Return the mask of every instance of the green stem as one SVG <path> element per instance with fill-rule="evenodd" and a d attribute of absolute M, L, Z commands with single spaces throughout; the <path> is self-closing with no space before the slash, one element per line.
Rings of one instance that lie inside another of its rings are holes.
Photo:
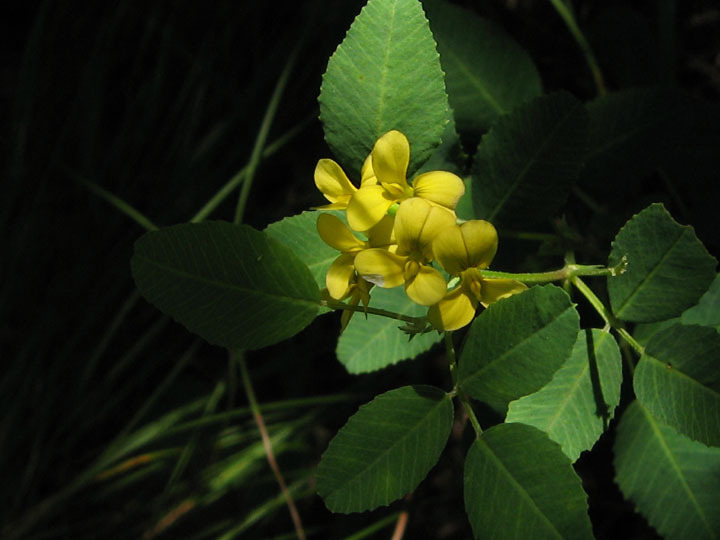
<path fill-rule="evenodd" d="M 266 111 L 254 144 L 248 164 L 244 182 L 241 189 L 235 213 L 234 223 L 238 224 L 242 222 L 253 180 L 262 155 L 270 128 L 276 114 L 283 92 L 285 88 L 299 51 L 299 47 L 296 47 L 287 62 L 277 82 L 269 104 Z"/>
<path fill-rule="evenodd" d="M 254 391 L 247 367 L 243 351 L 237 351 L 229 353 L 236 358 L 240 371 L 243 384 L 252 413 L 261 436 L 267 460 L 279 486 L 289 510 L 295 529 L 297 536 L 299 540 L 305 540 L 305 535 L 301 520 L 292 496 L 288 489 L 286 484 L 277 464 L 269 435 L 257 400 Z"/>
<path fill-rule="evenodd" d="M 607 324 L 616 330 L 631 347 L 640 355 L 644 354 L 644 349 L 623 326 L 621 322 L 609 311 L 605 305 L 585 283 L 577 276 L 573 276 L 571 280 L 574 286 L 581 292 Z"/>
<path fill-rule="evenodd" d="M 597 265 L 589 265 L 567 264 L 562 268 L 554 271 L 535 273 L 514 273 L 485 270 L 480 271 L 483 277 L 489 278 L 506 279 L 511 279 L 526 283 L 541 283 L 569 279 L 575 276 L 601 276 L 616 275 L 624 271 L 625 263 L 623 262 L 617 266 L 610 268 Z"/>
<path fill-rule="evenodd" d="M 607 91 L 603 76 L 595 56 L 587 40 L 578 25 L 572 12 L 563 0 L 550 0 L 556 10 L 565 23 L 573 37 L 581 49 L 590 70 L 599 96 L 605 95 Z"/>
<path fill-rule="evenodd" d="M 454 387 L 454 391 L 458 397 L 478 438 L 480 437 L 483 431 L 478 421 L 468 397 L 457 384 L 457 363 L 454 345 L 452 338 L 452 332 L 446 331 L 444 334 L 444 339 L 449 366 L 450 371 Z"/>
<path fill-rule="evenodd" d="M 352 305 L 333 300 L 323 300 L 320 304 L 334 310 L 344 310 L 364 313 L 387 317 L 416 325 L 426 322 L 426 317 L 414 317 L 376 308 L 357 305 Z"/>

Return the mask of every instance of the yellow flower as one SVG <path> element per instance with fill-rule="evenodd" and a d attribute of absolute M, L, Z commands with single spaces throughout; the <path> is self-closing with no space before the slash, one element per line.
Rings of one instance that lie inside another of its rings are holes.
<path fill-rule="evenodd" d="M 498 243 L 497 232 L 492 224 L 483 220 L 470 220 L 459 226 L 455 225 L 440 232 L 434 240 L 432 246 L 436 259 L 447 272 L 460 277 L 460 285 L 446 294 L 444 298 L 429 308 L 428 319 L 438 330 L 455 330 L 463 327 L 471 322 L 479 303 L 486 307 L 493 302 L 523 291 L 527 288 L 524 284 L 510 279 L 497 279 L 483 278 L 479 270 L 488 267 L 497 250 Z"/>
<path fill-rule="evenodd" d="M 415 178 L 412 187 L 408 183 L 406 177 L 410 154 L 409 140 L 401 132 L 394 130 L 385 134 L 377 140 L 369 157 L 371 164 L 366 161 L 366 166 L 372 169 L 374 182 L 363 183 L 359 190 L 351 192 L 347 205 L 347 216 L 350 227 L 358 231 L 366 231 L 379 222 L 393 204 L 414 197 L 418 197 L 453 211 L 465 190 L 463 182 L 458 176 L 446 171 L 433 171 L 422 174 Z"/>
<path fill-rule="evenodd" d="M 347 208 L 349 202 L 351 198 L 358 190 L 351 182 L 340 166 L 334 161 L 330 159 L 322 159 L 318 161 L 315 169 L 314 178 L 316 186 L 323 194 L 330 204 L 314 208 L 328 210 L 332 209 L 341 210 Z M 368 156 L 362 168 L 361 175 L 361 186 L 369 186 L 377 183 L 373 169 L 370 156 Z"/>
<path fill-rule="evenodd" d="M 429 306 L 441 300 L 445 294 L 447 285 L 443 276 L 438 270 L 428 265 L 433 258 L 432 241 L 444 229 L 454 226 L 456 219 L 454 212 L 442 207 L 433 205 L 426 200 L 415 197 L 401 202 L 395 217 L 395 232 L 397 247 L 395 252 L 374 248 L 362 250 L 355 257 L 355 268 L 362 278 L 383 288 L 389 288 L 404 285 L 409 298 L 420 305 Z"/>
<path fill-rule="evenodd" d="M 326 286 L 331 297 L 337 300 L 343 300 L 354 292 L 358 293 L 370 291 L 367 284 L 359 284 L 359 281 L 364 281 L 357 276 L 355 271 L 354 260 L 357 254 L 366 248 L 389 248 L 393 242 L 393 218 L 389 215 L 368 232 L 368 240 L 364 241 L 356 237 L 340 219 L 333 215 L 323 213 L 318 216 L 317 229 L 320 236 L 325 243 L 342 252 L 331 265 L 326 275 Z M 361 297 L 365 306 L 369 298 L 366 294 Z"/>

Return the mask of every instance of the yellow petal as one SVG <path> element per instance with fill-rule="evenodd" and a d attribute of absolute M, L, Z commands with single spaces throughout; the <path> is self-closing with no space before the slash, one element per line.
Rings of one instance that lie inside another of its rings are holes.
<path fill-rule="evenodd" d="M 435 206 L 426 200 L 414 197 L 406 200 L 401 203 L 396 214 L 395 231 L 398 248 L 398 253 L 407 254 L 414 252 L 421 252 L 426 261 L 432 260 L 432 242 L 437 235 L 446 228 L 455 226 L 456 218 L 454 213 L 442 207 Z"/>
<path fill-rule="evenodd" d="M 419 270 L 415 277 L 406 283 L 405 289 L 408 296 L 412 301 L 420 305 L 429 306 L 437 303 L 444 297 L 447 291 L 447 284 L 442 274 L 434 268 L 424 265 L 420 265 Z"/>
<path fill-rule="evenodd" d="M 367 281 L 384 288 L 389 288 L 398 286 L 404 283 L 403 274 L 405 263 L 408 258 L 399 256 L 381 248 L 370 248 L 362 251 L 355 256 L 355 268 L 360 276 Z"/>
<path fill-rule="evenodd" d="M 392 130 L 380 137 L 375 144 L 371 153 L 372 159 L 372 167 L 379 182 L 383 182 L 393 184 L 398 184 L 403 187 L 407 186 L 406 174 L 409 162 L 410 152 L 410 148 L 409 143 L 405 135 L 398 131 Z"/>
<path fill-rule="evenodd" d="M 456 175 L 446 171 L 432 171 L 420 175 L 413 181 L 414 192 L 414 196 L 423 198 L 450 209 L 454 210 L 458 202 L 465 192 L 465 187 L 463 181 Z"/>
<path fill-rule="evenodd" d="M 389 247 L 390 245 L 395 244 L 394 227 L 395 216 L 388 215 L 386 214 L 380 221 L 367 232 L 369 247 Z"/>
<path fill-rule="evenodd" d="M 330 159 L 320 159 L 316 166 L 314 176 L 316 186 L 331 203 L 343 203 L 346 205 L 350 198 L 357 189 L 350 181 L 342 169 L 337 163 Z"/>
<path fill-rule="evenodd" d="M 326 286 L 331 297 L 337 300 L 342 300 L 346 295 L 349 289 L 355 274 L 355 269 L 353 265 L 353 255 L 347 254 L 341 254 L 331 265 L 326 275 Z"/>
<path fill-rule="evenodd" d="M 396 213 L 395 220 L 395 233 L 398 246 L 399 253 L 409 253 L 416 249 L 424 226 L 430 212 L 432 206 L 428 201 L 418 198 L 410 198 L 401 203 Z"/>
<path fill-rule="evenodd" d="M 481 287 L 481 304 L 486 307 L 491 304 L 501 299 L 506 298 L 515 294 L 520 293 L 527 289 L 527 286 L 520 282 L 507 279 L 483 279 Z"/>
<path fill-rule="evenodd" d="M 378 185 L 369 185 L 363 187 L 354 194 L 350 200 L 347 209 L 347 213 L 348 223 L 353 230 L 360 231 L 367 231 L 377 224 L 386 215 L 388 208 L 395 202 L 388 195 L 382 186 Z"/>
<path fill-rule="evenodd" d="M 365 243 L 353 235 L 352 233 L 340 219 L 333 215 L 323 213 L 318 216 L 317 223 L 317 229 L 320 236 L 325 243 L 334 248 L 344 253 L 358 252 L 366 247 Z"/>
<path fill-rule="evenodd" d="M 469 267 L 469 262 L 467 250 L 460 226 L 454 225 L 451 227 L 447 227 L 438 234 L 433 241 L 432 246 L 434 257 L 447 272 L 452 275 L 459 275 Z"/>
<path fill-rule="evenodd" d="M 468 257 L 468 267 L 472 267 L 487 268 L 494 257 L 498 246 L 498 236 L 495 228 L 490 222 L 482 220 L 469 220 L 460 226 Z"/>
<path fill-rule="evenodd" d="M 443 331 L 451 331 L 456 330 L 465 326 L 471 322 L 475 314 L 477 306 L 477 302 L 472 295 L 469 295 L 464 287 L 460 286 L 450 292 L 439 302 L 429 308 L 427 317 L 430 323 L 437 329 Z"/>
<path fill-rule="evenodd" d="M 361 170 L 361 187 L 365 185 L 374 185 L 378 183 L 372 165 L 372 154 L 369 154 L 365 160 Z"/>

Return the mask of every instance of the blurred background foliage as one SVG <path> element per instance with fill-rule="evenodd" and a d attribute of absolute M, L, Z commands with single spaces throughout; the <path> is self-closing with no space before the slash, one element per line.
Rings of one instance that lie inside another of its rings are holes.
<path fill-rule="evenodd" d="M 245 221 L 258 228 L 322 202 L 311 180 L 316 159 L 330 156 L 317 117 L 317 96 L 326 63 L 364 2 L 314 0 L 281 5 L 268 2 L 100 2 L 81 5 L 51 0 L 11 3 L 5 9 L 0 87 L 4 125 L 0 278 L 0 475 L 1 535 L 5 538 L 294 538 L 292 524 L 269 467 L 237 373 L 230 371 L 226 352 L 200 342 L 136 295 L 127 263 L 142 228 L 97 196 L 98 188 L 122 198 L 159 226 L 186 221 L 246 164 L 276 81 L 295 47 L 299 55 L 270 132 L 270 141 L 285 141 L 259 169 Z M 713 1 L 582 2 L 573 3 L 612 90 L 655 84 L 679 88 L 703 105 L 680 110 L 682 158 L 628 186 L 622 182 L 588 190 L 603 202 L 590 219 L 581 200 L 567 219 L 592 222 L 588 229 L 604 252 L 620 224 L 650 201 L 663 201 L 680 222 L 694 224 L 702 241 L 717 256 L 718 171 L 716 166 L 720 51 L 720 11 Z M 370 376 L 350 377 L 333 357 L 339 318 L 326 315 L 290 341 L 247 355 L 251 374 L 281 468 L 296 499 L 309 538 L 388 538 L 401 510 L 410 511 L 407 538 L 462 539 L 470 536 L 462 504 L 462 464 L 467 441 L 457 432 L 438 466 L 411 499 L 368 515 L 331 516 L 312 489 L 312 471 L 331 436 L 357 406 L 382 390 L 418 382 L 444 383 L 447 375 L 439 350 Z M 566 89 L 585 101 L 594 98 L 593 84 L 579 50 L 549 2 L 514 0 L 459 3 L 499 23 L 528 51 L 540 70 L 545 91 Z M 654 533 L 616 491 L 609 456 L 611 430 L 577 465 L 590 497 L 591 516 L 598 538 L 655 538 Z M 547 258 L 525 258 L 523 244 L 509 240 L 506 259 L 546 268 L 559 265 L 550 246 Z M 232 220 L 234 195 L 211 216 Z"/>

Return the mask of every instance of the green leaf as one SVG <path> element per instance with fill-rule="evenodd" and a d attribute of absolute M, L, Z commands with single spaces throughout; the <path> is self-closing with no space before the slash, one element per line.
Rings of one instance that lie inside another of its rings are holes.
<path fill-rule="evenodd" d="M 447 441 L 453 421 L 453 408 L 451 398 L 440 389 L 428 386 L 407 386 L 381 394 L 360 409 L 336 435 L 323 455 L 317 471 L 317 490 L 331 512 L 349 513 L 369 510 L 385 505 L 414 490 L 436 463 Z"/>
<path fill-rule="evenodd" d="M 682 324 L 696 324 L 713 327 L 717 330 L 720 330 L 720 274 L 717 274 L 710 287 L 700 299 L 699 303 L 683 312 L 681 318 Z"/>
<path fill-rule="evenodd" d="M 665 539 L 672 540 L 694 539 L 699 540 L 720 538 L 720 474 L 720 448 L 711 448 L 683 436 L 660 422 L 637 402 L 633 402 L 623 414 L 617 428 L 617 435 L 614 447 L 616 476 L 616 481 L 625 497 L 634 502 L 639 510 Z"/>
<path fill-rule="evenodd" d="M 586 496 L 569 460 L 563 453 L 558 444 L 550 440 L 546 434 L 530 426 L 515 423 L 497 425 L 485 431 L 471 447 L 466 458 L 464 479 L 465 505 L 475 537 L 485 540 L 521 539 L 525 540 L 546 539 L 568 540 L 593 539 L 592 531 L 587 512 Z"/>
<path fill-rule="evenodd" d="M 615 193 L 619 190 L 626 190 L 629 183 L 650 173 L 662 164 L 664 156 L 674 153 L 683 140 L 676 134 L 682 116 L 681 103 L 675 91 L 665 88 L 651 88 L 627 89 L 600 97 L 587 104 L 590 120 L 590 133 L 586 167 L 582 170 L 580 182 L 589 186 L 598 187 L 605 192 Z"/>
<path fill-rule="evenodd" d="M 434 40 L 420 3 L 416 0 L 369 0 L 350 28 L 344 40 L 330 59 L 323 79 L 320 96 L 320 116 L 328 144 L 345 169 L 356 175 L 375 142 L 381 135 L 393 129 L 401 131 L 408 137 L 411 147 L 410 175 L 428 158 L 441 139 L 449 114 L 444 78 Z"/>
<path fill-rule="evenodd" d="M 614 239 L 609 259 L 609 267 L 619 264 L 622 257 L 627 257 L 627 270 L 621 275 L 608 277 L 608 292 L 613 313 L 620 319 L 635 322 L 649 322 L 665 320 L 679 315 L 687 308 L 693 305 L 708 288 L 715 275 L 717 261 L 710 255 L 689 226 L 682 226 L 676 223 L 661 204 L 653 204 L 629 220 Z"/>
<path fill-rule="evenodd" d="M 218 221 L 178 225 L 147 233 L 137 240 L 131 263 L 133 277 L 139 290 L 147 300 L 210 343 L 228 348 L 258 349 L 291 337 L 307 326 L 318 313 L 320 296 L 318 288 L 309 270 L 289 249 L 251 227 Z"/>
<path fill-rule="evenodd" d="M 451 107 L 452 107 L 459 131 L 486 132 L 498 116 L 509 113 L 518 105 L 541 94 L 541 82 L 537 69 L 528 54 L 501 28 L 490 21 L 479 17 L 469 10 L 442 1 L 424 2 L 437 44 L 442 66 L 446 74 L 445 78 Z"/>
<path fill-rule="evenodd" d="M 682 434 L 710 445 L 720 446 L 720 339 L 720 333 L 709 327 L 678 324 L 655 334 L 650 341 L 634 372 L 634 387 L 637 399 L 658 420 L 669 425 Z"/>
<path fill-rule="evenodd" d="M 569 356 L 576 341 L 579 330 L 579 316 L 565 291 L 553 285 L 533 287 L 521 293 L 492 304 L 474 320 L 459 359 L 458 382 L 463 390 L 476 399 L 483 401 L 500 411 L 504 412 L 509 402 L 538 390 L 550 381 L 557 370 Z"/>
<path fill-rule="evenodd" d="M 612 335 L 597 329 L 580 331 L 571 355 L 555 375 L 550 383 L 535 393 L 510 403 L 506 422 L 516 422 L 531 425 L 547 433 L 552 440 L 560 444 L 565 454 L 574 462 L 582 451 L 591 449 L 600 436 L 607 428 L 615 408 L 619 404 L 622 379 L 622 366 L 619 348 Z"/>
<path fill-rule="evenodd" d="M 402 360 L 413 358 L 426 351 L 442 338 L 437 332 L 416 335 L 409 341 L 409 335 L 399 329 L 404 323 L 395 319 L 369 314 L 366 319 L 362 313 L 356 313 L 339 338 L 336 350 L 338 359 L 350 373 L 357 374 L 375 371 L 397 363 Z M 411 301 L 406 295 L 403 287 L 388 289 L 375 288 L 371 292 L 370 306 L 412 316 L 425 316 L 427 309 Z"/>
<path fill-rule="evenodd" d="M 473 167 L 473 179 L 472 196 L 476 217 L 506 226 L 521 226 L 551 217 L 562 207 L 584 163 L 588 124 L 588 115 L 582 103 L 564 91 L 543 96 L 517 108 L 510 114 L 499 118 L 480 143 Z"/>
<path fill-rule="evenodd" d="M 314 211 L 305 211 L 300 214 L 280 220 L 269 225 L 264 231 L 267 235 L 288 247 L 310 270 L 320 290 L 325 287 L 325 277 L 328 269 L 334 260 L 340 255 L 338 251 L 324 243 L 317 231 L 317 217 L 324 212 Z M 331 211 L 326 213 L 330 213 L 344 220 L 345 212 Z"/>

